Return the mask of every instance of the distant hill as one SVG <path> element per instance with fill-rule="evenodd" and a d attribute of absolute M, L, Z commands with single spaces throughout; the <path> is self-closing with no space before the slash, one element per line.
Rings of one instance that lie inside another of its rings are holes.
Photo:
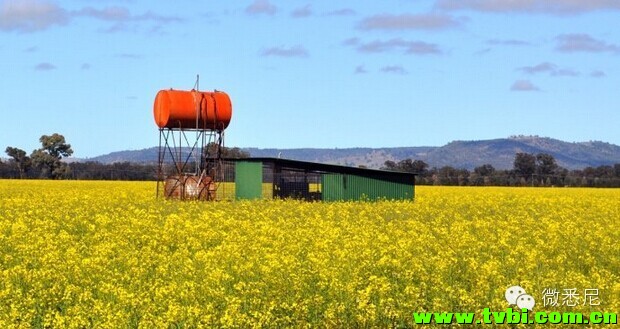
<path fill-rule="evenodd" d="M 289 159 L 355 166 L 364 165 L 371 168 L 379 168 L 388 160 L 397 161 L 409 158 L 423 160 L 432 167 L 450 166 L 458 168 L 472 169 L 483 164 L 490 164 L 499 169 L 512 169 L 515 153 L 519 152 L 534 153 L 547 153 L 553 155 L 561 166 L 570 169 L 579 169 L 589 166 L 612 165 L 620 162 L 620 146 L 599 141 L 581 142 L 565 142 L 560 140 L 535 136 L 516 136 L 514 137 L 489 140 L 469 141 L 455 141 L 440 147 L 360 148 L 325 149 L 315 148 L 285 149 L 270 149 L 248 148 L 242 150 L 249 152 L 254 157 L 280 157 Z M 92 158 L 86 161 L 98 161 L 103 163 L 124 162 L 156 163 L 158 155 L 156 147 L 141 150 L 116 152 Z"/>
<path fill-rule="evenodd" d="M 94 161 L 104 163 L 129 162 L 146 163 L 157 163 L 158 159 L 158 148 L 156 147 L 146 149 L 138 150 L 129 150 L 113 152 L 108 154 L 86 159 L 83 161 Z"/>

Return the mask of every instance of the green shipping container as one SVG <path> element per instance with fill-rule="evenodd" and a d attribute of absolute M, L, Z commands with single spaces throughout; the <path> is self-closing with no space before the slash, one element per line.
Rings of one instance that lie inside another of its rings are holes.
<path fill-rule="evenodd" d="M 407 184 L 388 181 L 346 174 L 322 174 L 322 199 L 325 201 L 337 201 L 342 200 L 346 201 L 355 200 L 375 200 L 379 199 L 398 200 L 412 200 L 414 197 L 414 186 Z"/>
<path fill-rule="evenodd" d="M 237 199 L 258 199 L 262 198 L 262 194 L 263 186 L 262 182 L 263 178 L 263 166 L 261 162 L 237 162 L 235 165 L 235 195 Z"/>

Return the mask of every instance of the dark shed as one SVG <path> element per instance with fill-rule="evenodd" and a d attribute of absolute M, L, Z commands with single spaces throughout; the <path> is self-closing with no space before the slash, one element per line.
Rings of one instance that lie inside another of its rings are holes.
<path fill-rule="evenodd" d="M 226 159 L 234 164 L 235 199 L 288 198 L 310 200 L 336 201 L 341 200 L 376 200 L 380 199 L 413 200 L 415 192 L 415 174 L 326 164 L 275 158 L 247 158 L 243 159 Z"/>

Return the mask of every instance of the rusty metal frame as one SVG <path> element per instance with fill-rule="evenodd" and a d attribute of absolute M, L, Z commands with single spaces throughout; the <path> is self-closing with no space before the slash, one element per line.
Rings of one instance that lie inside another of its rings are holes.
<path fill-rule="evenodd" d="M 159 198 L 160 194 L 165 198 L 169 198 L 173 197 L 172 192 L 176 190 L 177 184 L 166 194 L 165 180 L 171 175 L 179 178 L 178 184 L 183 184 L 190 174 L 201 178 L 197 183 L 199 187 L 203 178 L 210 177 L 210 182 L 202 189 L 209 189 L 205 191 L 201 190 L 198 193 L 199 197 L 205 193 L 207 200 L 212 199 L 212 196 L 219 185 L 218 178 L 219 168 L 221 168 L 221 151 L 223 147 L 224 139 L 224 132 L 219 130 L 199 129 L 185 129 L 159 128 L 159 136 L 156 197 Z M 208 148 L 213 142 L 216 146 L 215 154 L 210 154 Z M 193 173 L 188 172 L 190 168 L 192 157 L 196 160 L 193 168 Z M 169 173 L 166 167 L 170 163 L 174 169 Z M 196 132 L 195 136 L 192 140 L 187 136 L 192 132 Z M 181 201 L 185 199 L 185 193 L 181 192 L 180 197 Z M 213 171 L 212 176 L 210 172 Z"/>

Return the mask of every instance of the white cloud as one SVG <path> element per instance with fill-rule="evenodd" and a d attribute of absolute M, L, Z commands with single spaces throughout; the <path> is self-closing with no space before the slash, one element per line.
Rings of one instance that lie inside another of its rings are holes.
<path fill-rule="evenodd" d="M 475 52 L 474 51 L 474 55 L 480 56 L 485 55 L 491 52 L 493 50 L 490 48 L 484 48 L 479 50 Z"/>
<path fill-rule="evenodd" d="M 43 62 L 38 64 L 33 68 L 37 71 L 50 71 L 56 69 L 56 66 L 50 63 L 46 62 Z"/>
<path fill-rule="evenodd" d="M 352 38 L 350 38 L 343 41 L 342 44 L 346 46 L 354 46 L 359 44 L 359 39 L 354 37 Z"/>
<path fill-rule="evenodd" d="M 362 20 L 358 27 L 364 30 L 441 30 L 457 28 L 461 26 L 462 22 L 453 18 L 451 16 L 439 14 L 423 14 L 417 15 L 407 14 L 395 15 L 383 14 L 368 17 Z"/>
<path fill-rule="evenodd" d="M 566 68 L 560 68 L 551 72 L 551 75 L 554 76 L 562 76 L 575 77 L 580 76 L 580 73 L 577 71 L 572 69 Z"/>
<path fill-rule="evenodd" d="M 557 51 L 568 53 L 581 52 L 587 52 L 598 53 L 605 52 L 620 53 L 620 47 L 616 45 L 607 43 L 601 40 L 595 39 L 589 35 L 585 34 L 565 34 L 557 37 L 558 43 L 556 47 Z"/>
<path fill-rule="evenodd" d="M 300 45 L 296 45 L 288 48 L 286 47 L 276 47 L 268 48 L 262 51 L 261 54 L 263 56 L 290 57 L 308 57 L 309 55 L 308 51 L 304 47 Z"/>
<path fill-rule="evenodd" d="M 471 10 L 488 12 L 509 13 L 513 12 L 532 13 L 541 13 L 557 15 L 577 14 L 594 11 L 605 10 L 620 10 L 620 1 L 616 0 L 436 0 L 436 7 L 447 10 Z"/>
<path fill-rule="evenodd" d="M 69 15 L 64 9 L 52 2 L 41 0 L 7 0 L 0 3 L 0 30 L 6 31 L 31 32 L 42 31 L 54 26 L 63 25 L 67 24 L 69 20 Z"/>
<path fill-rule="evenodd" d="M 356 38 L 345 40 L 344 45 L 355 46 L 358 51 L 364 53 L 379 53 L 391 51 L 404 51 L 405 54 L 426 55 L 434 55 L 441 54 L 442 52 L 438 45 L 419 41 L 409 41 L 398 38 L 382 41 L 384 40 L 378 40 L 366 43 L 361 43 Z"/>
<path fill-rule="evenodd" d="M 151 11 L 148 11 L 139 15 L 132 15 L 130 11 L 124 7 L 111 6 L 113 7 L 106 7 L 102 9 L 98 9 L 90 7 L 86 7 L 72 13 L 74 16 L 86 16 L 107 21 L 155 21 L 165 23 L 183 20 L 181 18 L 174 16 L 165 16 L 157 14 Z"/>
<path fill-rule="evenodd" d="M 526 73 L 530 74 L 534 74 L 544 72 L 549 72 L 553 71 L 557 69 L 557 66 L 553 64 L 546 62 L 533 66 L 527 66 L 520 68 L 520 70 Z"/>
<path fill-rule="evenodd" d="M 273 15 L 277 12 L 277 7 L 269 2 L 268 0 L 256 0 L 248 6 L 245 10 L 246 13 L 252 15 L 257 15 L 262 14 Z"/>
<path fill-rule="evenodd" d="M 97 9 L 90 7 L 86 7 L 76 12 L 72 13 L 77 16 L 86 16 L 102 20 L 111 21 L 127 21 L 132 19 L 131 15 L 128 9 L 123 7 L 107 7 L 103 9 Z"/>
<path fill-rule="evenodd" d="M 525 66 L 518 69 L 528 74 L 548 73 L 552 76 L 578 76 L 581 74 L 577 71 L 572 69 L 566 68 L 561 68 L 554 64 L 548 62 L 544 62 L 534 66 Z"/>
<path fill-rule="evenodd" d="M 303 18 L 311 16 L 313 12 L 312 13 L 311 5 L 309 4 L 299 8 L 295 9 L 291 14 L 292 17 L 297 18 Z"/>
<path fill-rule="evenodd" d="M 528 80 L 518 80 L 513 83 L 513 84 L 510 89 L 512 91 L 540 91 L 540 89 Z"/>
<path fill-rule="evenodd" d="M 326 15 L 331 16 L 352 16 L 356 15 L 356 11 L 350 8 L 343 8 L 341 9 L 340 9 L 328 12 Z"/>
<path fill-rule="evenodd" d="M 529 42 L 521 40 L 509 39 L 492 39 L 487 41 L 487 44 L 492 45 L 513 46 L 529 46 L 532 44 Z"/>
<path fill-rule="evenodd" d="M 389 73 L 394 74 L 405 75 L 409 73 L 401 66 L 399 65 L 395 65 L 393 66 L 386 66 L 381 68 L 381 71 L 385 73 Z"/>
<path fill-rule="evenodd" d="M 73 18 L 80 17 L 88 17 L 96 19 L 116 23 L 107 31 L 124 31 L 128 30 L 126 23 L 131 22 L 148 21 L 162 24 L 183 21 L 179 17 L 159 15 L 150 11 L 137 15 L 132 15 L 127 8 L 114 6 L 101 9 L 97 9 L 92 7 L 85 7 L 79 10 L 69 12 L 55 3 L 44 0 L 8 0 L 0 3 L 0 30 L 8 31 L 31 32 L 45 30 L 54 26 L 65 25 L 69 23 Z"/>

